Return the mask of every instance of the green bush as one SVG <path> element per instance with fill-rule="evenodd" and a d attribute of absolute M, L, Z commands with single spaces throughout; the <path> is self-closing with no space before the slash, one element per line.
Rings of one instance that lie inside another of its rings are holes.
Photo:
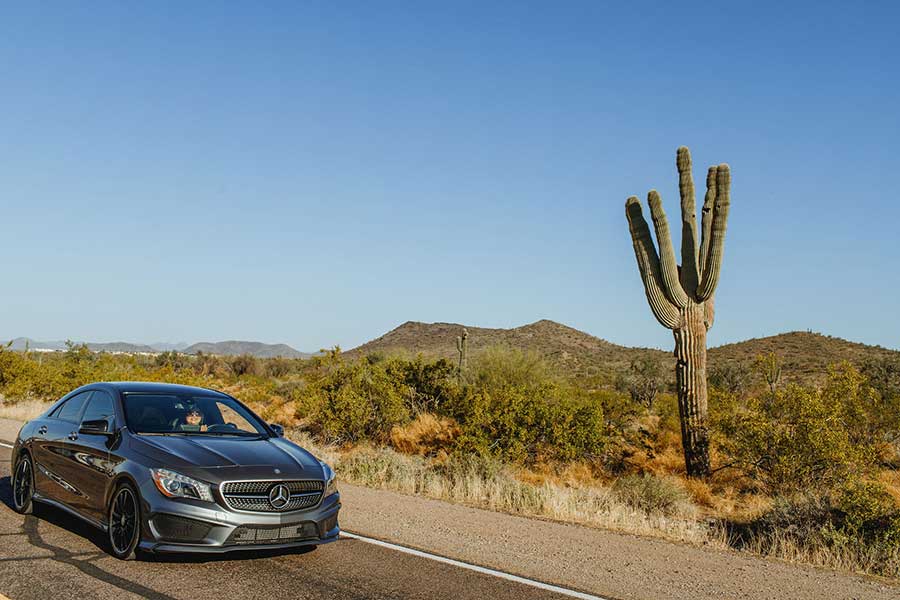
<path fill-rule="evenodd" d="M 492 390 L 513 387 L 518 387 L 526 389 L 535 388 L 556 380 L 545 361 L 535 352 L 501 346 L 494 346 L 484 350 L 474 358 L 465 374 L 465 383 L 480 389 Z"/>
<path fill-rule="evenodd" d="M 642 475 L 628 475 L 620 478 L 613 484 L 613 491 L 622 502 L 633 508 L 651 515 L 657 514 L 672 516 L 685 512 L 685 508 L 691 504 L 687 494 L 673 478 L 660 477 L 649 474 Z"/>
<path fill-rule="evenodd" d="M 484 388 L 467 387 L 449 408 L 449 415 L 460 423 L 462 434 L 458 439 L 459 447 L 482 454 L 491 454 L 508 460 L 531 462 L 541 457 L 564 461 L 598 455 L 604 448 L 604 423 L 602 406 L 577 390 L 549 382 L 535 387 L 512 386 Z"/>
<path fill-rule="evenodd" d="M 741 401 L 734 396 L 714 391 L 711 398 L 716 441 L 729 466 L 741 469 L 768 492 L 783 495 L 812 487 L 831 489 L 852 475 L 872 474 L 879 464 L 879 440 L 885 433 L 876 398 L 859 372 L 849 365 L 842 365 L 831 370 L 826 384 L 822 389 L 792 385 Z"/>
<path fill-rule="evenodd" d="M 749 549 L 764 554 L 777 554 L 782 549 L 790 547 L 799 555 L 843 557 L 837 562 L 846 561 L 868 572 L 894 577 L 900 575 L 900 510 L 880 484 L 853 478 L 837 491 L 826 493 L 805 493 L 777 497 L 770 509 L 748 523 L 727 523 L 731 546 L 741 549 Z"/>
<path fill-rule="evenodd" d="M 385 442 L 392 427 L 409 421 L 412 416 L 405 400 L 411 395 L 406 385 L 388 373 L 389 363 L 370 363 L 362 361 L 354 364 L 336 364 L 326 373 L 299 392 L 301 398 L 299 403 L 309 410 L 308 418 L 311 424 L 319 428 L 326 438 L 333 441 L 352 442 L 368 439 Z"/>

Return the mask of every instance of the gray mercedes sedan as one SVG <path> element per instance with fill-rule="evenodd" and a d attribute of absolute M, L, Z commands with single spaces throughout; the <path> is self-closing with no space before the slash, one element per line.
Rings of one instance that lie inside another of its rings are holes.
<path fill-rule="evenodd" d="M 214 390 L 162 383 L 119 382 L 90 384 L 70 392 L 39 417 L 22 426 L 12 452 L 13 507 L 20 513 L 30 513 L 35 502 L 45 503 L 75 515 L 108 533 L 110 553 L 121 559 L 132 558 L 138 550 L 150 552 L 222 552 L 241 549 L 281 548 L 328 543 L 338 538 L 340 499 L 332 468 L 286 438 L 279 425 L 267 424 L 234 397 Z"/>

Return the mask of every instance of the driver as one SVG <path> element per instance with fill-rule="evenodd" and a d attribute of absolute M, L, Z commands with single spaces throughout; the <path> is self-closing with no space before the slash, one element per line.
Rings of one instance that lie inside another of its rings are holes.
<path fill-rule="evenodd" d="M 186 414 L 184 418 L 186 422 L 179 427 L 183 431 L 194 431 L 203 432 L 207 431 L 207 425 L 203 423 L 203 415 L 199 409 L 195 408 L 191 408 Z"/>

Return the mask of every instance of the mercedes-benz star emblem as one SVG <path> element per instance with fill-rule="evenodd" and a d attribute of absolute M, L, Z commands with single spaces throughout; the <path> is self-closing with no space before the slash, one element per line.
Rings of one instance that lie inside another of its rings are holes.
<path fill-rule="evenodd" d="M 288 504 L 290 497 L 290 493 L 286 485 L 282 484 L 279 484 L 272 487 L 269 492 L 268 498 L 271 506 L 276 509 L 282 509 Z"/>

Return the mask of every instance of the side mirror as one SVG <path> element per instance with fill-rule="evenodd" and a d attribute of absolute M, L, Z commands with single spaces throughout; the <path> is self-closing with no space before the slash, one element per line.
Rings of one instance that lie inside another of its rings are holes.
<path fill-rule="evenodd" d="M 99 419 L 97 420 L 91 420 L 83 421 L 79 429 L 79 434 L 106 435 L 110 435 L 110 422 L 106 419 Z"/>
<path fill-rule="evenodd" d="M 277 437 L 284 437 L 284 428 L 282 425 L 274 423 L 270 423 L 269 426 L 273 431 Z"/>

